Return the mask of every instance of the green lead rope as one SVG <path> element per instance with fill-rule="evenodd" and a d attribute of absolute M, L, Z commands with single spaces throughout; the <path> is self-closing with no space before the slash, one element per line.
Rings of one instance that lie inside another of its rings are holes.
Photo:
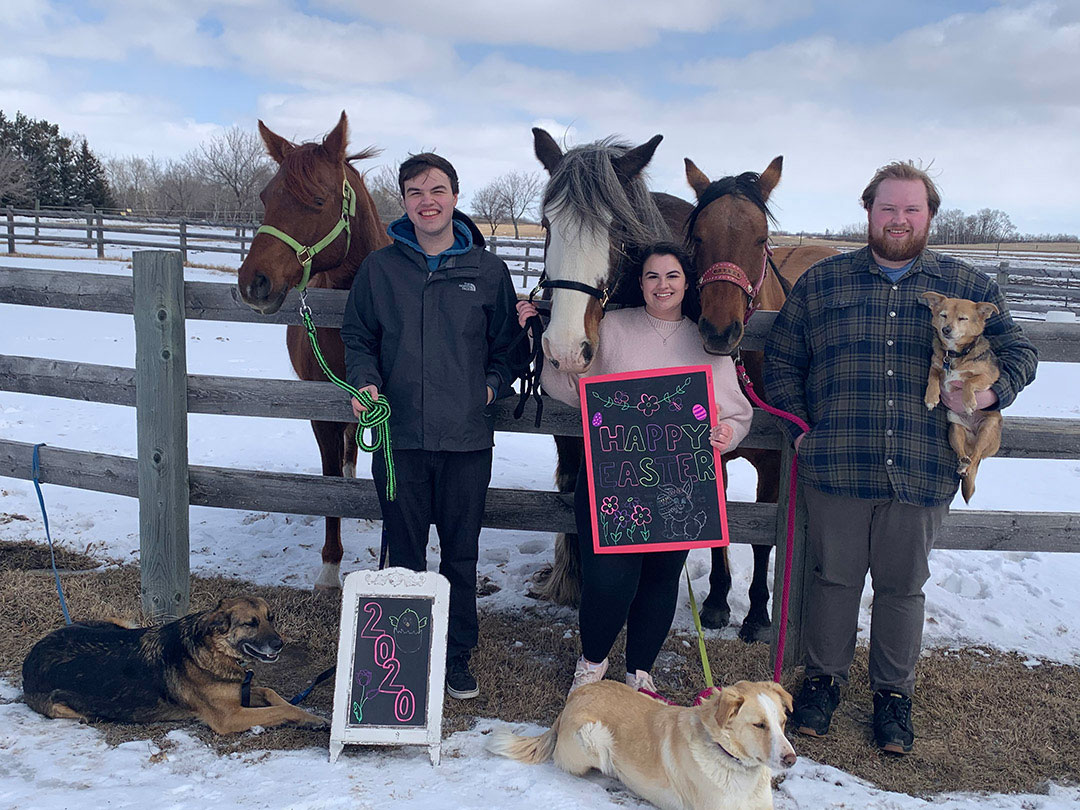
<path fill-rule="evenodd" d="M 386 495 L 388 502 L 396 499 L 396 476 L 393 461 L 389 424 L 391 409 L 387 398 L 383 395 L 375 401 L 367 391 L 359 391 L 336 376 L 329 367 L 322 354 L 317 341 L 316 329 L 311 317 L 311 311 L 306 302 L 305 295 L 301 293 L 300 311 L 313 352 L 321 369 L 330 381 L 356 398 L 367 410 L 359 416 L 359 427 L 355 434 L 355 440 L 358 447 L 366 452 L 373 453 L 381 448 L 384 455 L 387 479 L 386 486 Z M 367 429 L 371 430 L 371 443 L 365 441 L 363 434 Z"/>
<path fill-rule="evenodd" d="M 697 605 L 692 587 L 688 568 L 684 565 L 684 570 L 686 577 L 691 608 L 698 639 L 700 655 L 703 669 L 704 679 L 707 690 L 714 689 L 714 684 L 705 645 L 704 634 Z"/>

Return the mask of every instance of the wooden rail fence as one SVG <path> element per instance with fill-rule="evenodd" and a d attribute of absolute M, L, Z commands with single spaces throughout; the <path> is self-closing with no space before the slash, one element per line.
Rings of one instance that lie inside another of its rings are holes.
<path fill-rule="evenodd" d="M 331 383 L 187 374 L 185 319 L 299 324 L 296 293 L 272 318 L 258 315 L 239 301 L 235 285 L 184 281 L 180 253 L 142 250 L 134 255 L 134 277 L 0 267 L 0 303 L 133 314 L 136 339 L 135 369 L 22 356 L 0 355 L 0 390 L 137 407 L 138 457 L 132 458 L 50 446 L 41 448 L 41 481 L 139 498 L 142 601 L 147 616 L 160 619 L 184 614 L 188 607 L 188 506 L 197 505 L 284 513 L 378 519 L 381 514 L 372 481 L 187 464 L 187 413 L 351 421 L 349 399 Z M 1080 551 L 1080 513 L 964 510 L 950 513 L 941 532 L 939 548 L 1014 551 Z M 574 530 L 572 496 L 557 492 L 491 488 L 482 525 L 489 528 L 553 532 Z M 1080 420 L 1012 417 L 1006 419 L 1000 457 L 1080 459 Z M 730 534 L 733 542 L 778 545 L 784 542 L 786 504 L 729 503 Z M 581 421 L 576 410 L 548 399 L 540 430 L 529 419 L 513 420 L 511 400 L 494 404 L 496 431 L 581 436 Z M 1024 325 L 1044 361 L 1080 362 L 1080 325 L 1035 322 Z M 786 660 L 801 658 L 802 590 L 810 573 L 805 554 L 805 516 L 801 510 L 795 540 Z M 0 475 L 30 480 L 32 445 L 0 438 Z M 317 325 L 340 326 L 346 292 L 314 289 L 307 294 Z M 779 448 L 787 464 L 791 451 L 771 416 L 757 410 L 745 446 Z M 775 313 L 761 312 L 752 321 L 743 345 L 760 349 Z M 783 582 L 783 554 L 778 554 L 773 587 Z M 779 627 L 779 599 L 773 599 L 774 631 Z"/>

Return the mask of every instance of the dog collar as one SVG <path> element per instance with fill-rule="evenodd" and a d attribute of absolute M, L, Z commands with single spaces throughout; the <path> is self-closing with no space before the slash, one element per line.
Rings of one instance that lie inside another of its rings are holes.
<path fill-rule="evenodd" d="M 730 753 L 723 745 L 718 742 L 716 742 L 717 747 L 725 754 L 730 758 L 742 766 L 743 762 L 737 757 Z"/>

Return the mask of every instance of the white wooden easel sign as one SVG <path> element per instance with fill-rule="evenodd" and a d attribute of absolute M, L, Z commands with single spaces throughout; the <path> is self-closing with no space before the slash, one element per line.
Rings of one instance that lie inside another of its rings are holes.
<path fill-rule="evenodd" d="M 391 568 L 381 570 L 352 572 L 344 582 L 332 722 L 329 749 L 331 763 L 335 762 L 346 744 L 390 745 L 427 745 L 433 765 L 439 764 L 440 754 L 449 596 L 449 582 L 437 573 Z"/>

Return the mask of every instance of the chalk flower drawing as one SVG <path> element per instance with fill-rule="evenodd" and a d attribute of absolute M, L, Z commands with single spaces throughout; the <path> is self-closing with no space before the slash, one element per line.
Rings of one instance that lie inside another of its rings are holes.
<path fill-rule="evenodd" d="M 613 407 L 625 411 L 636 409 L 642 410 L 646 416 L 650 416 L 663 405 L 670 403 L 673 399 L 686 392 L 691 383 L 692 378 L 688 377 L 672 391 L 666 392 L 661 398 L 651 394 L 642 394 L 641 401 L 635 404 L 630 404 L 628 395 L 622 391 L 617 391 L 611 396 L 602 396 L 597 390 L 591 393 L 599 400 L 603 407 Z M 647 401 L 650 411 L 643 406 Z"/>
<path fill-rule="evenodd" d="M 651 522 L 651 512 L 649 508 L 639 505 L 635 505 L 630 517 L 634 524 L 640 527 Z"/>
<path fill-rule="evenodd" d="M 372 674 L 370 670 L 362 669 L 356 672 L 355 677 L 356 684 L 360 687 L 360 699 L 357 701 L 353 701 L 352 708 L 354 719 L 357 724 L 363 722 L 363 707 L 370 698 L 366 693 L 366 688 L 370 685 L 372 678 Z"/>
<path fill-rule="evenodd" d="M 642 394 L 639 402 L 637 403 L 636 408 L 644 413 L 647 418 L 660 409 L 659 399 L 655 395 L 647 394 Z"/>
<path fill-rule="evenodd" d="M 618 509 L 618 496 L 604 497 L 601 507 L 601 511 L 609 515 L 615 514 Z"/>

